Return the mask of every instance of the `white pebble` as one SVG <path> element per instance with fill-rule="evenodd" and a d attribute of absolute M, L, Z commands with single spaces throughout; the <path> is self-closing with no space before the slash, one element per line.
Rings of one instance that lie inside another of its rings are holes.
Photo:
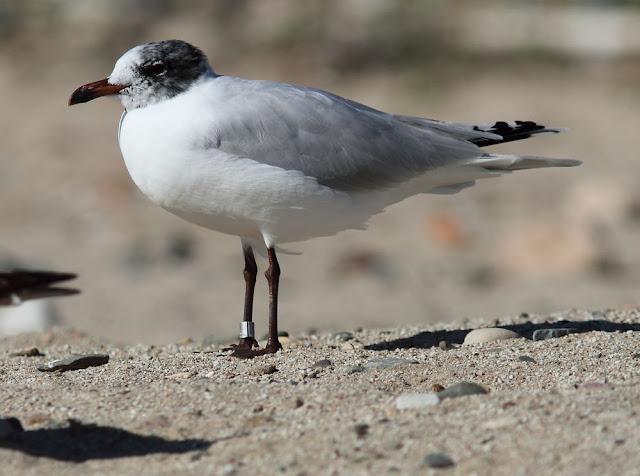
<path fill-rule="evenodd" d="M 440 402 L 439 396 L 435 393 L 416 393 L 412 394 L 404 394 L 397 397 L 395 403 L 396 408 L 400 410 L 413 409 L 421 408 L 436 405 Z"/>
<path fill-rule="evenodd" d="M 510 330 L 502 328 L 482 328 L 480 329 L 476 329 L 468 333 L 465 337 L 463 345 L 468 345 L 473 344 L 490 342 L 508 339 L 521 338 L 519 334 Z"/>

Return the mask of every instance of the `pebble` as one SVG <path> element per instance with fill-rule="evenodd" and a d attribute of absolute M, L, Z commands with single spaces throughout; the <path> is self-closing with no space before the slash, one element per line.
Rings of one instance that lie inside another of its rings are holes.
<path fill-rule="evenodd" d="M 524 362 L 535 363 L 536 363 L 535 359 L 532 358 L 532 357 L 525 355 L 520 355 L 522 356 L 518 356 L 518 361 Z"/>
<path fill-rule="evenodd" d="M 314 363 L 311 367 L 312 368 L 324 368 L 333 366 L 333 364 L 331 360 L 327 359 L 323 359 Z"/>
<path fill-rule="evenodd" d="M 365 367 L 361 365 L 356 365 L 354 366 L 349 366 L 345 368 L 343 372 L 348 375 L 349 375 L 366 371 Z"/>
<path fill-rule="evenodd" d="M 14 417 L 7 418 L 0 418 L 0 440 L 6 439 L 17 433 L 24 431 L 22 425 L 18 419 Z"/>
<path fill-rule="evenodd" d="M 269 375 L 278 372 L 278 370 L 276 366 L 272 364 L 270 365 L 263 366 L 257 369 L 257 373 L 260 375 Z"/>
<path fill-rule="evenodd" d="M 466 335 L 463 342 L 463 345 L 467 345 L 490 342 L 509 339 L 519 338 L 523 337 L 517 333 L 508 329 L 500 328 L 482 328 L 473 330 Z"/>
<path fill-rule="evenodd" d="M 447 455 L 443 453 L 430 453 L 425 456 L 424 460 L 424 464 L 432 468 L 438 468 L 438 469 L 451 467 L 455 465 L 455 462 Z"/>
<path fill-rule="evenodd" d="M 9 356 L 14 357 L 24 356 L 25 357 L 43 356 L 46 354 L 41 353 L 37 347 L 29 347 L 31 348 L 26 348 L 9 354 Z"/>
<path fill-rule="evenodd" d="M 100 366 L 109 363 L 109 356 L 106 354 L 82 354 L 80 355 L 76 355 L 63 359 L 53 361 L 37 367 L 37 370 L 44 372 L 53 372 L 57 371 L 61 372 L 84 369 L 90 367 Z"/>
<path fill-rule="evenodd" d="M 377 370 L 386 369 L 398 366 L 412 364 L 416 364 L 419 362 L 415 360 L 400 358 L 393 357 L 389 358 L 375 359 L 369 361 L 364 364 L 364 369 L 373 369 Z"/>
<path fill-rule="evenodd" d="M 340 332 L 337 332 L 333 334 L 332 334 L 331 338 L 337 341 L 341 342 L 345 342 L 354 339 L 354 334 L 350 332 L 344 331 Z"/>
<path fill-rule="evenodd" d="M 448 350 L 454 348 L 453 346 L 446 341 L 444 340 L 440 340 L 438 346 L 441 350 Z"/>
<path fill-rule="evenodd" d="M 395 401 L 395 405 L 398 410 L 417 409 L 436 405 L 441 401 L 438 393 L 414 393 L 412 394 L 403 394 L 397 397 Z"/>
<path fill-rule="evenodd" d="M 227 464 L 222 467 L 221 475 L 226 476 L 232 476 L 236 474 L 237 472 L 237 468 L 235 465 L 231 464 Z"/>
<path fill-rule="evenodd" d="M 357 424 L 354 426 L 354 430 L 358 438 L 361 439 L 365 438 L 368 434 L 370 427 L 368 424 Z"/>
<path fill-rule="evenodd" d="M 478 384 L 471 382 L 461 382 L 451 386 L 442 391 L 437 394 L 440 399 L 451 398 L 456 398 L 464 396 L 482 394 L 486 394 L 489 392 L 485 388 Z"/>
<path fill-rule="evenodd" d="M 533 332 L 532 338 L 534 341 L 547 340 L 545 339 L 557 338 L 565 336 L 571 333 L 575 333 L 579 330 L 575 328 L 545 328 L 543 329 L 539 329 Z"/>
<path fill-rule="evenodd" d="M 340 344 L 340 349 L 344 351 L 349 351 L 349 352 L 357 350 L 356 349 L 356 347 L 350 342 L 344 342 Z"/>
<path fill-rule="evenodd" d="M 292 342 L 291 338 L 287 336 L 279 336 L 279 338 L 278 339 L 283 349 L 287 349 L 291 348 L 293 343 Z"/>

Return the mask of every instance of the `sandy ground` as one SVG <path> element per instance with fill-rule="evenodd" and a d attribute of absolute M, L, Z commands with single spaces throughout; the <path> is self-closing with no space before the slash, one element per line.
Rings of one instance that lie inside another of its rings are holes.
<path fill-rule="evenodd" d="M 473 322 L 373 330 L 354 330 L 353 336 L 292 334 L 280 354 L 243 361 L 229 357 L 224 345 L 189 341 L 161 346 L 108 344 L 74 331 L 60 329 L 44 334 L 27 334 L 0 340 L 0 417 L 17 417 L 26 431 L 0 439 L 1 471 L 5 474 L 212 474 L 216 475 L 273 474 L 313 475 L 318 474 L 636 474 L 640 461 L 636 443 L 640 440 L 640 314 L 636 311 L 570 312 L 547 316 L 522 316 L 490 322 Z M 490 393 L 443 400 L 439 404 L 411 410 L 398 410 L 394 402 L 401 394 L 430 392 L 439 385 L 446 388 L 465 380 L 484 386 Z M 54 374 L 37 372 L 36 365 L 77 352 L 108 352 L 111 362 L 100 367 Z M 525 338 L 460 347 L 469 328 L 498 325 L 515 330 Z M 567 337 L 532 342 L 533 330 L 548 327 L 573 327 L 580 331 Z M 449 469 L 432 469 L 423 462 L 427 453 L 442 452 L 455 462 Z M 10 357 L 11 352 L 35 344 L 46 357 Z"/>

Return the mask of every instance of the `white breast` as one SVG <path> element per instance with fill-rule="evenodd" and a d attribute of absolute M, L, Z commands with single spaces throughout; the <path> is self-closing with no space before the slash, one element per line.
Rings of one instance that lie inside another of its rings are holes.
<path fill-rule="evenodd" d="M 299 241 L 318 236 L 331 235 L 348 228 L 361 227 L 372 211 L 355 207 L 351 196 L 317 184 L 315 180 L 300 173 L 262 164 L 256 160 L 229 155 L 215 148 L 215 141 L 210 137 L 217 121 L 225 119 L 215 116 L 215 107 L 208 101 L 204 108 L 195 87 L 190 92 L 151 106 L 130 111 L 122 117 L 119 134 L 120 147 L 129 173 L 139 189 L 155 203 L 186 220 L 224 233 L 267 240 L 274 243 Z"/>

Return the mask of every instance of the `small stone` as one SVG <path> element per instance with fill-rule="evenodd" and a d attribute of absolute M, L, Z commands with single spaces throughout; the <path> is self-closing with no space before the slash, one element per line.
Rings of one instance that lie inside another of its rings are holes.
<path fill-rule="evenodd" d="M 358 438 L 361 439 L 365 438 L 368 434 L 370 427 L 368 424 L 357 424 L 354 426 L 354 430 Z"/>
<path fill-rule="evenodd" d="M 281 345 L 284 349 L 288 349 L 291 348 L 292 344 L 292 341 L 290 337 L 286 336 L 281 336 L 283 337 L 279 337 L 278 339 Z"/>
<path fill-rule="evenodd" d="M 23 431 L 24 431 L 22 425 L 18 419 L 14 417 L 7 418 L 0 418 L 0 440 L 3 440 L 9 438 L 14 435 Z"/>
<path fill-rule="evenodd" d="M 344 342 L 340 344 L 340 349 L 344 351 L 348 351 L 351 352 L 356 350 L 356 346 L 351 342 Z"/>
<path fill-rule="evenodd" d="M 293 403 L 294 408 L 299 408 L 303 406 L 304 405 L 304 401 L 302 398 L 298 397 L 294 400 L 294 405 Z"/>
<path fill-rule="evenodd" d="M 319 374 L 317 370 L 313 370 L 313 371 L 306 373 L 303 376 L 303 378 L 314 378 L 314 379 L 319 377 Z"/>
<path fill-rule="evenodd" d="M 235 465 L 231 464 L 227 464 L 222 467 L 222 468 L 221 472 L 222 476 L 232 476 L 236 474 L 237 472 L 237 468 Z"/>
<path fill-rule="evenodd" d="M 29 347 L 31 348 L 27 348 L 8 354 L 12 357 L 17 357 L 21 356 L 28 357 L 43 356 L 46 354 L 41 353 L 37 347 Z"/>
<path fill-rule="evenodd" d="M 453 346 L 446 341 L 444 340 L 440 340 L 438 346 L 441 350 L 447 350 L 453 348 Z"/>
<path fill-rule="evenodd" d="M 349 366 L 345 368 L 343 372 L 348 375 L 349 375 L 366 371 L 365 367 L 361 365 L 356 365 L 354 366 Z"/>
<path fill-rule="evenodd" d="M 517 333 L 508 329 L 500 328 L 482 328 L 473 330 L 466 335 L 463 342 L 463 345 L 467 345 L 490 342 L 509 339 L 519 338 L 523 337 Z"/>
<path fill-rule="evenodd" d="M 278 372 L 277 366 L 273 365 L 268 365 L 262 367 L 258 370 L 260 375 L 269 375 Z"/>
<path fill-rule="evenodd" d="M 337 332 L 333 334 L 332 334 L 331 338 L 339 342 L 345 342 L 354 339 L 354 337 L 353 333 L 345 331 L 341 331 L 343 332 Z"/>
<path fill-rule="evenodd" d="M 403 365 L 415 364 L 419 363 L 417 361 L 408 359 L 392 357 L 390 358 L 374 359 L 367 362 L 363 365 L 366 369 L 370 369 L 381 370 Z"/>
<path fill-rule="evenodd" d="M 84 354 L 80 355 L 76 355 L 63 359 L 53 361 L 37 367 L 37 370 L 44 372 L 54 372 L 58 371 L 61 372 L 84 369 L 90 367 L 105 365 L 109 362 L 109 356 L 106 354 Z"/>
<path fill-rule="evenodd" d="M 460 383 L 453 385 L 438 393 L 439 399 L 452 398 L 456 398 L 464 396 L 474 395 L 481 394 L 486 394 L 489 392 L 483 387 L 475 383 L 471 382 L 460 382 Z"/>
<path fill-rule="evenodd" d="M 443 385 L 436 383 L 435 382 L 432 386 L 432 391 L 437 393 L 442 391 L 446 389 L 445 388 Z"/>
<path fill-rule="evenodd" d="M 425 456 L 424 460 L 424 464 L 432 468 L 438 468 L 438 469 L 451 467 L 455 465 L 455 462 L 447 455 L 443 453 L 430 453 Z"/>
<path fill-rule="evenodd" d="M 331 360 L 327 359 L 323 359 L 314 363 L 311 367 L 312 368 L 325 368 L 333 366 L 333 364 Z"/>
<path fill-rule="evenodd" d="M 440 396 L 436 393 L 414 393 L 412 394 L 403 394 L 397 397 L 395 401 L 395 405 L 398 410 L 417 409 L 437 405 L 440 401 Z"/>
<path fill-rule="evenodd" d="M 532 358 L 532 357 L 525 355 L 520 355 L 522 356 L 518 356 L 518 361 L 524 362 L 535 363 L 536 363 L 535 359 Z"/>
<path fill-rule="evenodd" d="M 575 328 L 545 328 L 543 329 L 539 329 L 533 332 L 532 338 L 534 341 L 547 340 L 545 339 L 557 338 L 565 336 L 571 333 L 575 333 L 579 330 Z"/>

